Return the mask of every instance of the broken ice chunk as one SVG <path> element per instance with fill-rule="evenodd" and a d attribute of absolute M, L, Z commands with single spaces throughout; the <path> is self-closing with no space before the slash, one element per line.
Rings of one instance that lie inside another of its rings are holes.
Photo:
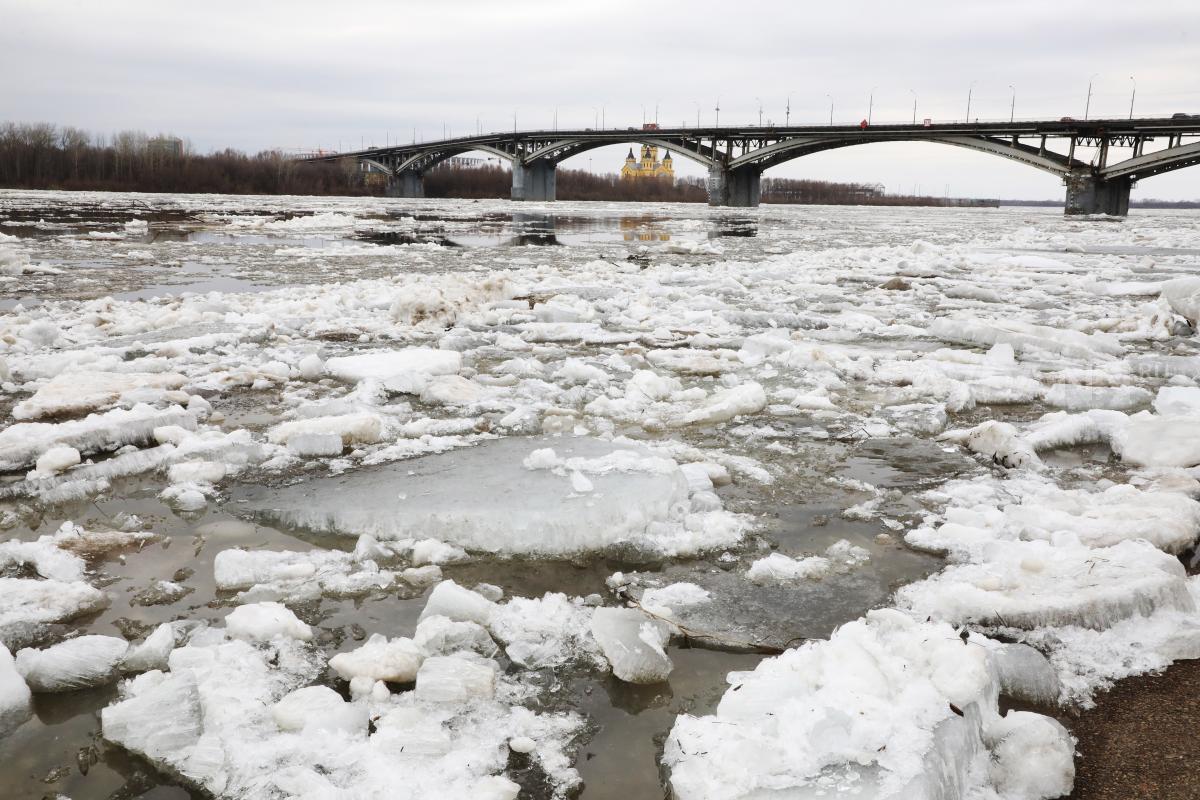
<path fill-rule="evenodd" d="M 455 351 L 416 347 L 395 350 L 367 353 L 351 356 L 330 358 L 325 363 L 325 372 L 334 378 L 351 383 L 356 383 L 372 379 L 384 382 L 415 373 L 426 376 L 455 374 L 461 369 L 461 354 Z"/>
<path fill-rule="evenodd" d="M 829 559 L 817 556 L 794 559 L 780 553 L 773 553 L 754 562 L 747 572 L 747 578 L 758 585 L 764 585 L 822 578 L 829 573 L 831 566 Z"/>
<path fill-rule="evenodd" d="M 664 648 L 670 637 L 670 628 L 667 623 L 655 619 L 636 609 L 603 607 L 594 609 L 591 626 L 592 633 L 617 678 L 630 683 L 643 684 L 657 683 L 667 679 L 673 666 Z"/>
<path fill-rule="evenodd" d="M 991 651 L 991 660 L 996 669 L 1002 694 L 1015 700 L 1048 706 L 1058 702 L 1061 689 L 1058 677 L 1050 663 L 1042 654 L 1030 646 L 1019 643 L 1005 643 L 994 647 Z"/>
<path fill-rule="evenodd" d="M 13 419 L 29 420 L 47 417 L 57 417 L 104 409 L 116 404 L 123 394 L 146 388 L 165 390 L 179 389 L 188 380 L 179 373 L 125 373 L 82 371 L 68 371 L 57 375 L 44 385 L 31 397 L 17 404 L 12 411 Z"/>
<path fill-rule="evenodd" d="M 1041 626 L 1075 625 L 1103 630 L 1119 620 L 1138 614 L 1148 614 L 1158 608 L 1195 609 L 1195 605 L 1188 591 L 1183 567 L 1178 560 L 1143 541 L 1123 541 L 1111 547 L 1091 548 L 1067 540 L 1054 543 L 1043 541 L 995 541 L 986 546 L 982 563 L 954 564 L 927 579 L 901 588 L 896 595 L 897 602 L 917 615 L 951 622 L 1032 629 Z"/>
<path fill-rule="evenodd" d="M 481 595 L 459 585 L 452 580 L 446 580 L 434 587 L 420 616 L 421 621 L 433 615 L 443 616 L 455 621 L 472 621 L 487 628 L 496 604 Z"/>
<path fill-rule="evenodd" d="M 320 435 L 336 435 L 340 437 L 344 445 L 359 443 L 368 444 L 378 442 L 382 434 L 383 421 L 378 415 L 367 413 L 353 413 L 292 420 L 278 424 L 268 431 L 268 439 L 271 443 L 289 445 L 293 437 Z"/>
<path fill-rule="evenodd" d="M 43 580 L 0 577 L 0 638 L 7 626 L 23 623 L 47 623 L 64 622 L 108 607 L 109 599 L 105 593 L 81 581 L 66 582 L 55 580 Z"/>
<path fill-rule="evenodd" d="M 42 475 L 54 475 L 80 463 L 81 455 L 76 448 L 65 445 L 58 445 L 47 449 L 37 460 L 35 464 L 35 471 Z"/>
<path fill-rule="evenodd" d="M 338 693 L 326 686 L 311 686 L 294 690 L 282 698 L 271 707 L 272 718 L 282 731 L 339 731 L 354 735 L 364 735 L 367 731 L 367 708 L 365 704 L 346 702 Z"/>
<path fill-rule="evenodd" d="M 298 619 L 293 612 L 278 602 L 270 601 L 240 606 L 232 611 L 225 619 L 226 630 L 231 637 L 253 641 L 268 641 L 277 637 L 293 638 L 302 641 L 311 641 L 312 635 L 310 627 Z"/>
<path fill-rule="evenodd" d="M 1075 740 L 1058 720 L 1039 714 L 1014 710 L 987 723 L 984 730 L 984 739 L 993 753 L 989 766 L 989 776 L 994 787 L 1003 797 L 1022 798 L 1059 798 L 1071 794 L 1075 779 L 1074 754 Z"/>
<path fill-rule="evenodd" d="M 104 738 L 154 761 L 174 760 L 198 742 L 203 729 L 200 699 L 195 676 L 186 670 L 168 675 L 157 671 L 147 673 L 125 684 L 122 701 L 104 708 L 101 713 L 101 722 Z"/>
<path fill-rule="evenodd" d="M 382 634 L 377 633 L 371 635 L 365 643 L 357 649 L 332 656 L 328 665 L 346 681 L 361 677 L 397 683 L 407 683 L 413 681 L 425 657 L 425 652 L 409 638 L 399 637 L 390 640 Z"/>
<path fill-rule="evenodd" d="M 1142 466 L 1165 467 L 1192 467 L 1200 465 L 1200 415 L 1188 417 L 1161 417 L 1139 414 L 1131 417 L 1126 425 L 1113 433 L 1111 444 L 1113 450 L 1123 461 Z"/>
<path fill-rule="evenodd" d="M 287 443 L 288 450 L 302 457 L 314 457 L 337 456 L 343 452 L 344 446 L 342 436 L 337 433 L 303 433 L 290 436 Z"/>
<path fill-rule="evenodd" d="M 413 635 L 413 642 L 418 649 L 431 655 L 448 655 L 461 651 L 471 651 L 487 658 L 494 657 L 499 649 L 487 630 L 477 623 L 466 621 L 455 621 L 443 616 L 436 615 L 422 618 Z"/>
<path fill-rule="evenodd" d="M 489 659 L 460 654 L 449 656 L 431 656 L 423 662 L 416 676 L 415 696 L 418 700 L 442 703 L 461 703 L 478 698 L 492 698 L 500 665 Z"/>
<path fill-rule="evenodd" d="M 25 722 L 32 715 L 31 692 L 21 675 L 15 667 L 12 655 L 4 644 L 0 642 L 0 739 Z"/>
<path fill-rule="evenodd" d="M 130 646 L 121 663 L 120 668 L 122 672 L 128 674 L 167 668 L 169 654 L 175 645 L 174 629 L 170 623 L 161 623 L 141 644 Z"/>
<path fill-rule="evenodd" d="M 414 543 L 411 554 L 411 561 L 414 566 L 420 566 L 430 564 L 443 564 L 467 559 L 467 553 L 463 549 L 435 539 L 424 539 Z"/>
<path fill-rule="evenodd" d="M 20 650 L 16 655 L 15 666 L 31 689 L 36 692 L 61 692 L 103 685 L 115 681 L 119 675 L 117 669 L 128 648 L 127 641 L 114 637 L 95 635 L 86 635 L 59 643 L 43 650 L 28 648 Z"/>

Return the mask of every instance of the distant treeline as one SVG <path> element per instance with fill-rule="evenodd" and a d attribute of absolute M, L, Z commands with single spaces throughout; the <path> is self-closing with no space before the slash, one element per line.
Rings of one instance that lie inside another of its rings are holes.
<path fill-rule="evenodd" d="M 1175 201 L 1148 198 L 1130 201 L 1130 208 L 1161 209 L 1195 209 L 1200 208 L 1200 200 L 1193 200 Z M 1064 203 L 1060 200 L 1001 200 L 989 201 L 997 205 L 1040 207 L 1062 207 Z"/>
<path fill-rule="evenodd" d="M 76 128 L 41 124 L 0 123 L 0 187 L 10 188 L 253 194 L 346 195 L 384 195 L 387 188 L 382 176 L 363 174 L 352 160 L 335 163 L 301 163 L 276 150 L 250 155 L 231 149 L 205 155 L 193 154 L 181 139 L 129 131 L 104 138 Z M 1061 200 L 1031 201 L 975 200 L 887 194 L 880 185 L 776 178 L 763 178 L 760 198 L 767 203 L 866 205 L 1063 205 Z M 567 200 L 707 202 L 707 192 L 703 178 L 627 180 L 616 174 L 599 175 L 580 170 L 558 169 L 556 197 Z M 511 173 L 501 166 L 468 167 L 444 165 L 425 173 L 425 195 L 435 198 L 507 198 L 511 191 Z M 1130 205 L 1146 208 L 1198 208 L 1200 201 L 1138 200 Z"/>
<path fill-rule="evenodd" d="M 250 194 L 350 195 L 372 193 L 355 168 L 340 164 L 300 164 L 277 152 L 264 152 L 251 156 L 232 149 L 206 155 L 192 155 L 181 140 L 165 136 L 152 138 L 141 132 L 123 132 L 106 139 L 75 128 L 41 124 L 4 123 L 0 125 L 0 185 L 5 188 Z"/>
<path fill-rule="evenodd" d="M 599 175 L 585 171 L 561 169 L 556 170 L 556 198 L 562 200 L 707 202 L 706 180 L 697 177 L 624 179 L 617 174 Z M 994 201 L 983 201 L 919 196 L 889 195 L 879 185 L 776 178 L 761 180 L 761 201 L 766 203 L 856 205 L 905 205 L 956 206 L 995 205 Z M 437 198 L 502 198 L 511 195 L 511 172 L 500 166 L 465 167 L 442 165 L 425 174 L 424 183 L 426 196 Z"/>

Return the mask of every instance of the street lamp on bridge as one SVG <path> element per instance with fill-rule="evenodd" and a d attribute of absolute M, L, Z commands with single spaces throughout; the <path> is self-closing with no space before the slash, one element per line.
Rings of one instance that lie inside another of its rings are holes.
<path fill-rule="evenodd" d="M 830 105 L 829 124 L 832 128 L 833 123 L 834 101 L 834 97 L 830 94 L 826 94 L 825 96 L 830 99 Z"/>
<path fill-rule="evenodd" d="M 1130 79 L 1133 84 L 1131 98 L 1129 115 L 1129 119 L 1133 119 L 1134 103 L 1136 96 L 1136 80 L 1134 76 L 1130 76 Z"/>
<path fill-rule="evenodd" d="M 1090 101 L 1092 93 L 1094 78 L 1098 76 L 1099 73 L 1093 73 L 1089 80 L 1087 95 L 1085 106 L 1084 120 L 1088 119 L 1090 108 Z"/>
<path fill-rule="evenodd" d="M 790 92 L 787 97 L 787 101 L 785 109 L 785 127 L 790 126 Z"/>
<path fill-rule="evenodd" d="M 873 104 L 873 93 L 875 88 L 879 88 L 876 86 L 871 88 L 869 96 L 869 104 L 867 121 L 869 126 L 872 120 Z"/>
<path fill-rule="evenodd" d="M 762 115 L 763 111 L 762 102 L 761 98 L 755 98 L 758 103 L 758 126 L 761 127 L 762 125 Z"/>
<path fill-rule="evenodd" d="M 977 81 L 972 81 L 969 86 L 966 113 L 966 122 L 970 124 L 970 113 L 973 90 L 973 88 Z M 915 122 L 915 116 L 914 118 L 914 124 Z"/>
<path fill-rule="evenodd" d="M 1015 116 L 1015 87 L 1012 85 L 1008 85 L 1012 93 L 1010 107 L 1010 124 L 1012 124 L 1014 120 Z"/>
<path fill-rule="evenodd" d="M 915 125 L 916 123 L 917 101 L 917 94 L 914 89 L 910 89 L 910 91 L 913 95 L 913 105 L 912 124 Z"/>
<path fill-rule="evenodd" d="M 715 118 L 714 127 L 719 127 L 719 113 L 720 109 L 719 104 L 719 96 L 716 101 L 715 110 Z"/>

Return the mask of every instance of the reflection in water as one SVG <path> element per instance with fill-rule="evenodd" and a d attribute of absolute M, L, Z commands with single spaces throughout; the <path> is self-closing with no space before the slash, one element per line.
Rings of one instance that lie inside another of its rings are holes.
<path fill-rule="evenodd" d="M 660 241 L 669 241 L 671 237 L 664 227 L 653 217 L 645 216 L 637 217 L 622 217 L 619 221 L 619 227 L 623 235 L 623 239 L 630 242 L 635 241 L 647 242 Z"/>
<path fill-rule="evenodd" d="M 382 245 L 434 244 L 446 247 L 503 247 L 581 245 L 613 242 L 642 243 L 670 242 L 673 237 L 668 218 L 650 215 L 611 217 L 595 217 L 519 212 L 502 219 L 480 220 L 467 231 L 449 232 L 434 217 L 420 220 L 421 227 L 399 231 L 366 231 L 355 234 L 356 239 Z M 752 237 L 758 234 L 757 220 L 748 218 L 714 219 L 706 238 Z"/>

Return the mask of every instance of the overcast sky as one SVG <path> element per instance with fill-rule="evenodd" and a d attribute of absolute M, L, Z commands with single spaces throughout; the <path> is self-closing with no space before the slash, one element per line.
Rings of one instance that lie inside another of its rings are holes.
<path fill-rule="evenodd" d="M 54 122 L 105 132 L 127 129 L 175 132 L 199 149 L 348 148 L 396 139 L 440 138 L 444 127 L 456 134 L 513 128 L 551 127 L 557 110 L 558 127 L 591 127 L 602 110 L 608 127 L 638 125 L 657 108 L 661 125 L 712 123 L 718 98 L 722 123 L 757 123 L 760 103 L 764 119 L 782 124 L 789 96 L 792 122 L 828 122 L 831 98 L 835 123 L 863 119 L 874 89 L 873 121 L 909 121 L 916 97 L 918 118 L 962 119 L 972 84 L 971 117 L 1007 120 L 1015 88 L 1017 118 L 1083 116 L 1090 76 L 1094 77 L 1090 116 L 1127 116 L 1136 77 L 1136 114 L 1200 113 L 1200 3 L 1195 0 L 984 2 L 785 2 L 625 2 L 406 0 L 402 2 L 176 2 L 0 0 L 0 120 Z M 1019 198 L 1059 197 L 1063 190 L 1054 176 L 994 157 L 934 144 L 880 144 L 796 159 L 766 175 L 877 182 L 892 190 Z M 1144 181 L 1135 197 L 1200 198 L 1199 166 Z M 615 172 L 625 153 L 622 147 L 594 151 L 564 163 L 569 167 Z M 678 159 L 679 170 L 699 174 Z"/>

